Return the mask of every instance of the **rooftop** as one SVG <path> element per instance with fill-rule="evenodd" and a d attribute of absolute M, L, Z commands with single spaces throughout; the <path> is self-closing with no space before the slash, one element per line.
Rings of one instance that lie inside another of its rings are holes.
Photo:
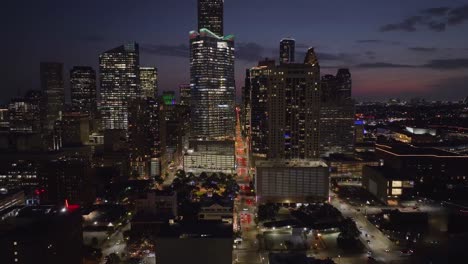
<path fill-rule="evenodd" d="M 383 166 L 365 166 L 365 168 L 370 169 L 379 173 L 382 174 L 383 177 L 388 180 L 407 180 L 410 178 L 409 177 L 401 173 L 401 172 L 391 168 Z"/>
<path fill-rule="evenodd" d="M 418 147 L 406 144 L 390 144 L 386 145 L 382 144 L 376 144 L 376 150 L 384 152 L 392 155 L 399 156 L 408 156 L 419 157 L 424 156 L 428 157 L 445 158 L 464 158 L 468 159 L 468 156 L 465 156 L 450 152 L 434 148 L 430 148 Z"/>
<path fill-rule="evenodd" d="M 256 162 L 256 167 L 328 167 L 328 165 L 322 160 L 310 160 L 302 159 L 288 160 L 279 159 L 275 160 L 261 161 Z"/>
<path fill-rule="evenodd" d="M 159 237 L 189 238 L 233 238 L 233 231 L 232 224 L 223 223 L 222 221 L 187 221 L 173 224 L 168 224 L 161 227 L 161 231 Z"/>

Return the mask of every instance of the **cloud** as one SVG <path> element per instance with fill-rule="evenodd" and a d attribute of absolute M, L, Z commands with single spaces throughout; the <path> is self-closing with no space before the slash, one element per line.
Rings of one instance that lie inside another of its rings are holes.
<path fill-rule="evenodd" d="M 423 23 L 425 19 L 423 16 L 413 16 L 408 18 L 407 18 L 403 21 L 399 23 L 389 24 L 385 25 L 380 28 L 380 31 L 384 32 L 393 31 L 404 31 L 411 32 L 416 31 L 416 26 Z"/>
<path fill-rule="evenodd" d="M 373 51 L 367 51 L 364 53 L 365 55 L 368 59 L 373 60 L 377 57 L 375 55 L 377 54 Z"/>
<path fill-rule="evenodd" d="M 433 47 L 421 47 L 418 46 L 414 47 L 409 47 L 408 49 L 412 51 L 421 52 L 434 52 L 438 50 L 437 48 Z"/>
<path fill-rule="evenodd" d="M 464 23 L 466 21 L 468 21 L 468 4 L 457 8 L 451 9 L 448 13 L 448 24 L 451 25 L 456 25 Z"/>
<path fill-rule="evenodd" d="M 398 64 L 392 63 L 383 62 L 367 63 L 363 63 L 354 66 L 360 68 L 425 68 L 437 70 L 451 70 L 468 69 L 468 58 L 459 58 L 457 59 L 441 59 L 431 60 L 425 64 L 419 65 Z"/>
<path fill-rule="evenodd" d="M 357 43 L 382 43 L 385 41 L 378 39 L 366 39 L 362 40 L 356 40 Z"/>
<path fill-rule="evenodd" d="M 429 63 L 423 65 L 423 67 L 434 69 L 443 70 L 451 70 L 464 69 L 468 68 L 468 58 L 459 58 L 457 59 L 442 59 L 432 60 L 428 62 Z"/>
<path fill-rule="evenodd" d="M 189 56 L 189 49 L 188 45 L 181 44 L 179 45 L 175 45 L 153 44 L 142 44 L 140 47 L 142 52 L 150 54 L 163 56 L 180 57 L 188 58 Z"/>
<path fill-rule="evenodd" d="M 260 60 L 264 58 L 263 53 L 264 55 L 265 49 L 265 48 L 258 44 L 253 42 L 249 42 L 245 43 L 237 43 L 236 46 L 236 59 L 251 62 L 255 62 Z"/>
<path fill-rule="evenodd" d="M 317 55 L 319 61 L 341 61 L 350 64 L 354 62 L 359 56 L 359 54 L 343 53 L 336 53 L 338 54 L 330 53 L 324 53 L 318 52 Z"/>
<path fill-rule="evenodd" d="M 430 8 L 422 10 L 421 12 L 432 16 L 442 16 L 447 14 L 447 12 L 451 9 L 448 7 L 438 7 L 434 8 Z"/>
<path fill-rule="evenodd" d="M 377 62 L 373 63 L 364 63 L 356 65 L 355 67 L 360 68 L 412 68 L 417 66 L 408 65 L 404 64 L 398 64 L 382 62 Z"/>
<path fill-rule="evenodd" d="M 468 21 L 468 4 L 454 8 L 446 7 L 438 7 L 421 10 L 418 14 L 414 15 L 403 20 L 402 22 L 387 24 L 379 28 L 381 32 L 398 31 L 414 32 L 415 31 L 422 28 L 426 28 L 432 31 L 439 32 L 445 31 L 448 26 L 454 26 L 462 24 Z"/>

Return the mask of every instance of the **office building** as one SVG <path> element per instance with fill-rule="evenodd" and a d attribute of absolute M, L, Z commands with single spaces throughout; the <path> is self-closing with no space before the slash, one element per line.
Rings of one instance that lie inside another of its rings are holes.
<path fill-rule="evenodd" d="M 329 168 L 327 164 L 320 160 L 313 161 L 311 160 L 270 160 L 266 161 L 256 161 L 256 187 L 257 201 L 260 203 L 297 203 L 322 202 L 328 200 L 329 180 Z"/>
<path fill-rule="evenodd" d="M 295 39 L 286 38 L 281 40 L 280 45 L 280 63 L 294 63 L 295 61 Z"/>
<path fill-rule="evenodd" d="M 236 162 L 235 157 L 235 142 L 230 140 L 223 141 L 191 141 L 189 149 L 183 158 L 183 164 L 185 172 L 191 172 L 195 174 L 199 174 L 203 172 L 214 173 L 222 172 L 226 174 L 233 174 L 236 172 L 235 167 Z"/>
<path fill-rule="evenodd" d="M 82 244 L 83 240 L 82 231 L 82 218 L 80 212 L 76 206 L 70 205 L 68 207 L 60 208 L 48 206 L 32 206 L 26 207 L 20 210 L 17 216 L 6 219 L 0 223 L 0 246 L 2 249 L 0 252 L 0 263 L 15 263 L 30 264 L 37 263 L 60 264 L 66 263 L 73 264 L 82 264 Z"/>
<path fill-rule="evenodd" d="M 307 52 L 304 64 L 295 63 L 281 64 L 273 69 L 269 77 L 268 98 L 267 106 L 268 108 L 268 158 L 294 159 L 315 158 L 319 156 L 319 121 L 320 87 L 320 69 L 313 47 Z"/>
<path fill-rule="evenodd" d="M 364 166 L 363 169 L 362 186 L 381 201 L 388 205 L 398 205 L 400 201 L 406 198 L 411 198 L 414 194 L 414 188 L 415 182 L 411 179 L 410 175 L 404 172 L 395 170 L 388 167 Z"/>
<path fill-rule="evenodd" d="M 66 112 L 63 116 L 61 124 L 63 126 L 61 127 L 62 145 L 65 147 L 70 147 L 86 145 L 88 144 L 89 140 L 90 129 L 89 114 L 78 112 Z"/>
<path fill-rule="evenodd" d="M 97 101 L 96 78 L 96 74 L 95 70 L 91 67 L 83 66 L 74 66 L 70 71 L 71 95 L 71 102 L 73 111 L 78 112 L 85 114 L 89 114 L 92 119 L 95 115 L 97 110 Z"/>
<path fill-rule="evenodd" d="M 224 0 L 198 0 L 198 29 L 199 31 L 204 28 L 210 31 L 219 36 L 224 36 L 223 29 L 223 11 Z"/>
<path fill-rule="evenodd" d="M 140 67 L 140 78 L 141 92 L 144 97 L 146 97 L 157 98 L 158 92 L 158 75 L 157 68 L 153 67 Z"/>
<path fill-rule="evenodd" d="M 149 97 L 136 99 L 129 103 L 129 117 L 128 140 L 128 145 L 129 149 L 131 173 L 132 173 L 141 177 L 148 177 L 150 174 L 150 166 L 152 158 L 159 158 L 164 154 L 166 147 L 165 140 L 165 136 L 164 120 L 162 114 L 162 107 L 156 99 Z"/>
<path fill-rule="evenodd" d="M 320 156 L 327 156 L 333 153 L 351 154 L 354 152 L 355 128 L 355 104 L 351 97 L 351 76 L 348 69 L 339 69 L 336 76 L 330 75 L 323 76 L 321 80 L 320 124 Z"/>
<path fill-rule="evenodd" d="M 140 88 L 139 59 L 139 46 L 135 43 L 129 43 L 107 51 L 101 54 L 99 58 L 100 70 L 101 104 L 100 104 L 102 119 L 102 129 L 113 129 L 128 130 L 128 104 L 131 100 L 135 99 L 141 95 Z"/>
<path fill-rule="evenodd" d="M 156 246 L 157 250 L 156 259 L 156 263 L 161 264 L 183 263 L 204 264 L 231 264 L 233 261 L 232 257 L 233 241 L 233 231 L 232 224 L 224 223 L 220 221 L 199 221 L 195 222 L 186 222 L 162 225 L 161 230 L 156 239 Z"/>
<path fill-rule="evenodd" d="M 64 104 L 65 100 L 64 91 L 63 68 L 63 64 L 55 62 L 41 62 L 40 67 L 40 75 L 41 89 L 43 93 L 43 118 L 42 116 L 43 124 L 43 128 L 49 131 L 53 129 L 56 120 L 60 120 L 63 110 L 64 112 Z"/>
<path fill-rule="evenodd" d="M 180 87 L 179 88 L 180 104 L 189 107 L 191 104 L 191 89 L 190 84 L 182 84 L 178 86 Z"/>
<path fill-rule="evenodd" d="M 244 101 L 246 110 L 246 122 L 250 137 L 251 137 L 251 146 L 250 146 L 253 156 L 266 157 L 268 150 L 268 124 L 269 120 L 268 115 L 268 102 L 269 78 L 275 67 L 275 60 L 266 60 L 258 63 L 258 66 L 247 70 L 247 74 L 245 86 L 245 97 L 250 99 Z"/>
<path fill-rule="evenodd" d="M 234 47 L 233 36 L 222 37 L 215 34 L 206 29 L 201 29 L 200 32 L 191 32 L 190 40 L 191 50 L 190 61 L 191 65 L 190 70 L 191 74 L 192 98 L 193 103 L 191 116 L 192 120 L 192 129 L 193 135 L 204 138 L 212 138 L 233 137 L 235 124 L 235 90 L 234 67 Z"/>
<path fill-rule="evenodd" d="M 8 105 L 9 129 L 12 132 L 17 132 L 28 133 L 37 132 L 41 131 L 40 114 L 40 103 L 29 98 L 13 98 Z"/>

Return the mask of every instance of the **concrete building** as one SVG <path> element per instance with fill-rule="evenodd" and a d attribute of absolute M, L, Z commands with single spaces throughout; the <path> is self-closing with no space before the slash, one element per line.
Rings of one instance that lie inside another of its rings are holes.
<path fill-rule="evenodd" d="M 190 172 L 197 174 L 204 172 L 209 173 L 215 173 L 222 172 L 226 174 L 233 174 L 236 172 L 235 167 L 235 154 L 234 141 L 190 141 L 190 148 L 184 156 L 183 163 L 184 169 L 186 172 Z"/>
<path fill-rule="evenodd" d="M 386 167 L 364 166 L 363 171 L 362 186 L 381 201 L 389 205 L 398 205 L 401 199 L 408 198 L 414 194 L 414 182 L 409 175 L 402 174 L 396 170 Z"/>
<path fill-rule="evenodd" d="M 329 185 L 329 168 L 326 163 L 320 160 L 271 160 L 267 161 L 258 161 L 256 164 L 256 185 L 257 202 L 262 203 L 272 202 L 275 203 L 305 203 L 317 201 L 324 201 L 328 199 Z"/>
<path fill-rule="evenodd" d="M 199 264 L 232 264 L 233 234 L 232 224 L 223 223 L 220 221 L 199 221 L 197 222 L 192 222 L 178 223 L 170 225 L 162 226 L 159 234 L 156 239 L 156 246 L 157 250 L 156 259 L 156 263 L 161 264 L 186 263 Z"/>
<path fill-rule="evenodd" d="M 173 218 L 178 216 L 177 192 L 167 191 L 152 190 L 144 194 L 139 197 L 135 200 L 135 207 L 137 214 L 139 213 L 152 215 L 156 215 L 160 214 L 171 215 Z"/>

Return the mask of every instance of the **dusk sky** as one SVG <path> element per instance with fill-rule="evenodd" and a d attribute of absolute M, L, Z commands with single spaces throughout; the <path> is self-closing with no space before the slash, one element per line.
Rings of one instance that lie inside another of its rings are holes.
<path fill-rule="evenodd" d="M 349 67 L 353 76 L 353 95 L 360 100 L 418 96 L 430 99 L 460 99 L 468 96 L 468 1 L 446 0 L 398 0 L 386 1 L 364 0 L 355 1 L 335 0 L 225 0 L 225 33 L 236 35 L 236 85 L 239 94 L 244 82 L 245 69 L 255 65 L 263 56 L 278 59 L 279 42 L 284 36 L 296 39 L 296 60 L 302 61 L 307 47 L 313 46 L 319 54 L 322 73 L 335 73 L 337 67 Z M 10 98 L 31 89 L 39 89 L 39 61 L 57 61 L 65 63 L 65 75 L 68 82 L 68 70 L 75 65 L 89 65 L 98 70 L 98 57 L 100 53 L 130 41 L 135 41 L 140 44 L 141 65 L 159 67 L 160 90 L 176 90 L 179 84 L 189 82 L 188 32 L 197 28 L 196 0 L 81 0 L 77 1 L 39 0 L 16 0 L 3 3 L 1 13 L 2 40 L 0 46 L 2 50 L 0 102 L 5 102 Z"/>

